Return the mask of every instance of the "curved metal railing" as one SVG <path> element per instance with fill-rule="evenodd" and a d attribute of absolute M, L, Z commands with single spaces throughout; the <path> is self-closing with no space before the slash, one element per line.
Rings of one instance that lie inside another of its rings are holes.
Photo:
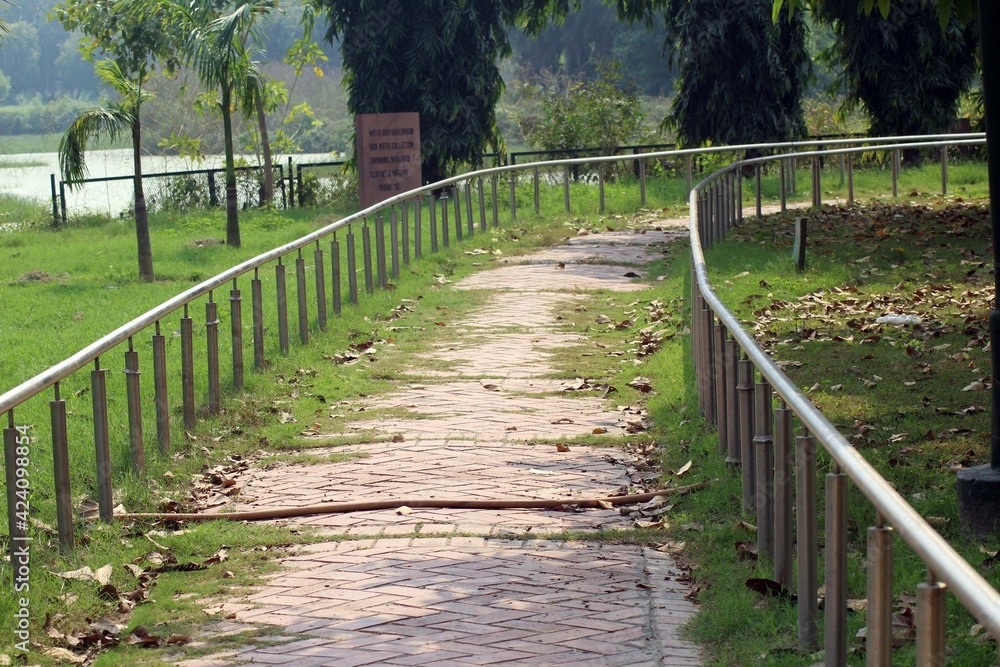
<path fill-rule="evenodd" d="M 718 426 L 721 447 L 730 462 L 741 466 L 745 509 L 757 512 L 759 552 L 773 556 L 776 582 L 792 586 L 792 415 L 798 418 L 804 431 L 796 439 L 796 493 L 798 524 L 799 639 L 802 650 L 814 647 L 816 642 L 816 584 L 816 528 L 810 524 L 816 513 L 815 441 L 822 445 L 834 461 L 834 472 L 827 476 L 825 658 L 827 666 L 847 664 L 846 481 L 850 480 L 876 508 L 878 524 L 869 529 L 867 652 L 870 664 L 891 664 L 892 630 L 892 535 L 895 530 L 928 566 L 928 581 L 918 589 L 918 665 L 944 665 L 944 601 L 947 585 L 962 604 L 995 636 L 1000 636 L 1000 594 L 940 536 L 850 444 L 782 371 L 715 293 L 709 280 L 703 251 L 739 222 L 742 206 L 732 192 L 739 192 L 743 169 L 786 158 L 780 156 L 739 161 L 716 172 L 695 186 L 690 196 L 693 287 L 692 344 L 698 380 L 699 401 L 706 418 Z M 914 142 L 895 145 L 795 153 L 796 159 L 814 160 L 813 202 L 820 202 L 815 164 L 821 156 L 852 155 L 865 150 L 899 150 L 943 147 L 941 142 Z M 780 407 L 772 411 L 772 394 L 777 394 Z M 983 140 L 969 140 L 962 145 L 983 144 Z"/>
<path fill-rule="evenodd" d="M 557 189 L 561 184 L 566 212 L 571 212 L 570 169 L 576 165 L 597 165 L 600 210 L 605 210 L 605 165 L 639 161 L 640 205 L 646 205 L 646 161 L 738 152 L 796 150 L 816 146 L 851 147 L 745 160 L 721 170 L 690 190 L 695 291 L 692 325 L 699 394 L 706 416 L 719 424 L 730 458 L 735 461 L 731 425 L 722 424 L 726 410 L 716 411 L 714 401 L 720 387 L 712 382 L 731 377 L 735 389 L 736 366 L 754 365 L 785 402 L 781 409 L 793 412 L 807 424 L 811 436 L 799 438 L 805 467 L 798 478 L 808 477 L 809 461 L 815 458 L 807 446 L 813 436 L 827 448 L 846 474 L 871 498 L 879 510 L 995 636 L 1000 636 L 1000 597 L 849 446 L 771 362 L 712 292 L 705 273 L 702 243 L 709 244 L 742 219 L 742 167 L 780 159 L 782 177 L 781 204 L 785 207 L 785 168 L 795 160 L 887 150 L 893 157 L 893 185 L 898 174 L 898 151 L 913 147 L 942 147 L 942 188 L 947 188 L 947 147 L 983 143 L 983 135 L 849 139 L 686 149 L 633 155 L 565 159 L 492 168 L 460 175 L 391 198 L 287 244 L 247 260 L 170 298 L 37 375 L 0 394 L 0 414 L 7 413 L 8 427 L 4 432 L 11 548 L 25 538 L 25 529 L 15 519 L 17 479 L 14 476 L 14 456 L 20 437 L 13 412 L 27 401 L 54 387 L 54 400 L 50 402 L 57 516 L 60 545 L 67 550 L 74 546 L 73 510 L 70 491 L 66 401 L 60 395 L 60 383 L 93 363 L 90 380 L 100 519 L 110 522 L 113 517 L 107 372 L 100 359 L 126 343 L 124 396 L 126 400 L 131 469 L 141 475 L 145 465 L 142 386 L 134 337 L 151 330 L 155 432 L 162 455 L 169 451 L 172 423 L 165 340 L 160 323 L 180 311 L 181 410 L 184 429 L 195 428 L 194 329 L 189 307 L 204 297 L 208 413 L 219 413 L 222 405 L 219 312 L 215 294 L 229 286 L 233 389 L 244 387 L 244 327 L 240 281 L 250 278 L 252 307 L 250 324 L 254 367 L 265 368 L 264 296 L 260 270 L 274 266 L 274 313 L 269 321 L 277 320 L 278 349 L 288 352 L 291 341 L 285 257 L 293 257 L 299 337 L 306 344 L 313 329 L 326 330 L 328 312 L 340 314 L 344 301 L 358 304 L 361 292 L 357 276 L 363 272 L 365 293 L 386 287 L 402 266 L 451 242 L 500 225 L 500 208 L 506 208 L 506 219 L 517 221 L 517 183 L 531 177 L 536 212 L 539 210 L 542 169 L 563 177 L 551 179 Z M 806 515 L 799 542 L 816 545 L 807 489 L 798 517 Z M 773 513 L 781 516 L 777 532 L 785 541 L 791 505 L 775 503 Z M 761 424 L 769 421 L 770 389 L 757 393 Z M 723 343 L 716 359 L 730 359 L 741 348 L 748 358 L 739 363 L 712 363 L 716 342 Z M 313 245 L 313 283 L 309 286 L 303 252 Z M 790 555 L 775 551 L 785 582 L 790 571 Z M 361 227 L 363 269 L 358 269 L 355 228 Z M 815 590 L 815 572 L 799 580 L 804 590 Z M 501 207 L 501 177 L 507 178 L 509 198 Z M 819 194 L 818 165 L 814 165 L 814 204 Z M 732 338 L 711 336 L 717 326 L 731 332 Z M 314 321 L 310 316 L 309 291 L 315 292 Z M 757 210 L 761 209 L 760 169 L 756 189 Z M 829 588 L 833 601 L 847 588 Z M 815 624 L 815 609 L 802 625 Z M 827 577 L 843 587 L 843 577 Z M 329 241 L 329 253 L 319 243 Z M 742 466 L 746 481 L 750 466 Z M 849 159 L 848 184 L 853 170 Z"/>

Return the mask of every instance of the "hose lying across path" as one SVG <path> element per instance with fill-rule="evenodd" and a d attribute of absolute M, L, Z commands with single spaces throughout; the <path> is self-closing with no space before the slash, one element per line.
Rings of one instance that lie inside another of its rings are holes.
<path fill-rule="evenodd" d="M 512 499 L 490 500 L 420 499 L 396 499 L 322 504 L 309 506 L 226 513 L 128 513 L 115 515 L 116 520 L 195 521 L 226 520 L 231 521 L 255 521 L 315 515 L 393 509 L 402 507 L 417 508 L 452 509 L 541 509 L 568 506 L 583 508 L 592 508 L 634 504 L 646 502 L 661 496 L 672 495 L 681 495 L 702 489 L 708 485 L 707 481 L 686 486 L 640 494 L 583 499 Z"/>

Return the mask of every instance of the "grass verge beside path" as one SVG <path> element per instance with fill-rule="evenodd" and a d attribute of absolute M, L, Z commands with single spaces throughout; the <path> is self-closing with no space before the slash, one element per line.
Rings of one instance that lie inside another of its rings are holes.
<path fill-rule="evenodd" d="M 986 318 L 992 306 L 992 260 L 986 207 L 923 196 L 913 203 L 871 203 L 851 209 L 829 209 L 807 215 L 809 234 L 806 271 L 797 275 L 791 255 L 793 218 L 786 214 L 750 222 L 706 254 L 712 282 L 721 298 L 751 327 L 789 375 L 837 427 L 931 524 L 995 585 L 1000 579 L 991 556 L 1000 545 L 995 539 L 984 543 L 961 536 L 958 524 L 955 487 L 955 470 L 987 461 L 989 446 L 989 366 Z M 690 498 L 675 521 L 697 529 L 672 528 L 671 539 L 686 542 L 685 555 L 696 562 L 702 612 L 691 627 L 694 638 L 708 648 L 712 665 L 812 665 L 821 658 L 797 653 L 797 609 L 794 602 L 762 597 L 745 586 L 747 578 L 773 578 L 772 564 L 741 546 L 755 542 L 754 518 L 739 511 L 740 484 L 723 465 L 716 434 L 705 430 L 696 414 L 694 391 L 677 382 L 650 402 L 660 424 L 682 447 L 668 450 L 665 467 L 678 466 L 687 461 L 721 482 Z M 858 601 L 848 617 L 851 664 L 864 664 L 864 640 L 855 636 L 864 626 L 866 528 L 875 523 L 874 510 L 854 487 L 849 493 L 849 597 Z M 894 585 L 899 638 L 894 660 L 910 665 L 916 657 L 910 624 L 917 584 L 926 580 L 926 571 L 912 550 L 896 539 Z M 960 665 L 995 665 L 997 648 L 975 629 L 976 620 L 951 597 L 948 602 L 948 659 Z M 679 347 L 653 361 L 688 367 L 688 356 Z M 917 315 L 921 323 L 904 325 L 876 322 L 884 314 Z M 823 480 L 819 480 L 820 576 L 822 581 Z M 830 457 L 819 454 L 820 477 L 830 470 Z M 661 377 L 678 377 L 666 367 Z"/>
<path fill-rule="evenodd" d="M 790 271 L 789 219 L 778 216 L 748 226 L 714 249 L 709 260 L 725 299 L 748 320 L 768 315 L 764 327 L 793 378 L 811 390 L 825 411 L 894 474 L 921 511 L 943 519 L 942 530 L 974 564 L 983 559 L 977 543 L 963 543 L 956 534 L 952 463 L 967 463 L 942 452 L 981 451 L 982 410 L 963 411 L 983 401 L 940 378 L 971 379 L 986 362 L 971 342 L 976 321 L 958 323 L 966 311 L 986 315 L 971 295 L 933 290 L 920 298 L 971 303 L 945 318 L 945 327 L 834 333 L 828 313 L 795 308 L 826 306 L 797 297 L 837 287 L 862 302 L 870 289 L 897 293 L 927 283 L 970 280 L 968 292 L 986 280 L 991 262 L 981 256 L 988 245 L 977 226 L 949 218 L 949 236 L 929 236 L 933 215 L 908 232 L 909 212 L 875 209 L 875 225 L 852 213 L 847 224 L 835 212 L 810 224 L 809 270 L 801 277 Z M 753 540 L 752 519 L 740 513 L 738 480 L 725 468 L 715 433 L 706 429 L 696 409 L 687 336 L 688 255 L 682 241 L 650 272 L 652 289 L 637 296 L 595 294 L 584 311 L 563 312 L 567 329 L 592 333 L 598 346 L 572 350 L 560 360 L 559 377 L 590 377 L 613 383 L 621 393 L 608 395 L 613 405 L 644 401 L 656 425 L 650 436 L 663 445 L 665 477 L 693 462 L 678 484 L 714 479 L 707 489 L 677 499 L 662 528 L 599 538 L 665 545 L 698 565 L 693 574 L 703 609 L 691 630 L 715 664 L 809 665 L 817 660 L 794 652 L 796 609 L 791 603 L 762 600 L 743 585 L 747 577 L 770 577 L 768 564 L 739 558 L 735 542 Z M 578 228 L 627 227 L 638 222 L 630 215 L 581 216 L 563 224 L 557 201 L 537 219 L 524 208 L 517 229 L 502 228 L 409 267 L 393 291 L 378 292 L 338 319 L 308 347 L 294 346 L 287 358 L 268 348 L 272 368 L 265 374 L 248 374 L 247 392 L 229 401 L 223 417 L 203 420 L 189 437 L 176 427 L 171 460 L 160 460 L 151 437 L 147 442 L 148 476 L 142 482 L 120 472 L 114 483 L 130 512 L 192 502 L 190 495 L 222 493 L 212 481 L 269 453 L 307 451 L 298 435 L 315 421 L 332 419 L 338 403 L 391 388 L 408 354 L 419 351 L 461 311 L 476 305 L 477 294 L 458 295 L 446 286 L 489 262 L 495 249 L 505 256 L 576 234 Z M 155 635 L 185 634 L 218 617 L 211 602 L 255 583 L 290 545 L 316 539 L 308 533 L 215 523 L 184 527 L 184 534 L 151 534 L 141 527 L 104 528 L 92 524 L 78 533 L 84 543 L 72 556 L 57 556 L 47 527 L 35 526 L 37 548 L 32 565 L 32 634 L 37 664 L 64 664 L 66 657 L 43 656 L 42 650 L 70 643 L 55 632 L 78 633 L 89 619 L 111 618 L 132 629 L 142 622 Z M 99 228 L 0 235 L 0 251 L 12 259 L 37 258 L 37 268 L 1 262 L 0 293 L 24 317 L 58 302 L 58 311 L 4 331 L 0 341 L 21 341 L 0 351 L 1 374 L 33 375 L 21 365 L 36 354 L 58 357 L 112 329 L 115 317 L 124 320 L 237 260 L 228 248 L 191 244 L 193 240 L 222 234 L 219 220 L 195 217 L 164 220 L 153 234 L 161 282 L 146 286 L 108 271 L 110 252 L 131 271 L 135 244 L 129 231 Z M 249 255 L 316 228 L 318 221 L 262 211 L 259 221 L 248 215 L 244 251 Z M 949 640 L 962 664 L 994 664 L 993 649 L 966 637 L 973 621 L 949 601 Z M 851 597 L 864 597 L 864 529 L 873 518 L 863 502 L 851 502 Z M 74 499 L 93 494 L 89 426 L 85 421 L 73 442 Z M 142 602 L 145 594 L 156 603 L 135 606 L 90 581 L 66 580 L 51 573 L 113 564 L 111 584 Z M 917 560 L 897 541 L 896 592 L 904 603 L 925 575 Z M 52 523 L 50 463 L 39 446 L 32 481 L 40 519 Z M 122 646 L 98 659 L 97 665 L 173 664 L 169 653 Z M 180 562 L 209 563 L 205 569 L 158 574 L 156 587 L 143 590 L 144 580 L 170 552 Z M 84 380 L 66 387 L 70 410 L 82 415 L 90 409 Z M 379 351 L 354 364 L 336 364 L 336 356 L 371 341 Z M 660 351 L 640 357 L 643 329 L 663 330 Z M 9 587 L 1 587 L 0 616 L 10 618 L 17 603 Z M 39 400 L 31 419 L 43 444 L 47 407 Z M 640 396 L 626 384 L 640 374 L 650 379 L 654 392 Z M 939 407 L 931 440 L 922 423 L 909 421 Z M 115 470 L 128 470 L 127 441 L 116 448 Z M 0 625 L 0 645 L 13 645 L 10 624 Z M 20 279 L 33 269 L 48 274 L 49 280 Z M 864 613 L 850 616 L 852 633 L 864 625 Z M 187 646 L 185 654 L 219 650 L 214 646 Z M 78 268 L 61 280 L 59 267 L 75 262 Z M 905 642 L 899 659 L 912 660 L 912 642 Z M 962 245 L 960 258 L 936 244 Z M 346 435 L 321 444 L 351 444 L 354 436 Z M 896 376 L 874 364 L 900 365 Z M 57 240 L 66 233 L 78 234 L 71 245 Z M 43 627 L 47 612 L 64 615 Z M 63 327 L 56 338 L 48 335 L 54 322 Z M 868 316 L 836 312 L 845 321 Z M 931 365 L 929 381 L 919 363 Z M 136 565 L 139 578 L 123 566 Z"/>
<path fill-rule="evenodd" d="M 309 448 L 298 435 L 313 423 L 336 420 L 340 402 L 391 389 L 407 355 L 419 351 L 482 295 L 452 291 L 447 286 L 499 258 L 558 241 L 598 222 L 573 222 L 523 215 L 523 223 L 475 235 L 471 241 L 411 264 L 391 289 L 362 297 L 360 306 L 330 320 L 327 333 L 313 332 L 310 347 L 294 345 L 286 357 L 268 343 L 269 371 L 248 374 L 244 393 L 228 396 L 222 416 L 210 420 L 200 408 L 198 429 L 185 435 L 176 410 L 171 455 L 157 455 L 153 415 L 145 415 L 147 474 L 142 480 L 130 476 L 123 396 L 112 395 L 113 460 L 115 496 L 130 512 L 226 501 L 226 487 L 218 481 L 240 468 Z M 71 646 L 75 641 L 97 643 L 110 622 L 126 625 L 122 638 L 140 622 L 156 636 L 185 635 L 204 623 L 210 599 L 226 590 L 231 594 L 258 579 L 291 542 L 310 542 L 308 533 L 217 523 L 187 527 L 180 535 L 161 525 L 153 533 L 140 526 L 113 526 L 77 522 L 77 550 L 62 557 L 55 547 L 51 455 L 48 450 L 47 394 L 16 410 L 18 424 L 29 424 L 33 440 L 31 468 L 34 547 L 30 599 L 33 658 L 39 664 L 64 664 L 69 654 L 43 651 Z M 0 236 L 0 250 L 12 260 L 1 265 L 0 294 L 7 305 L 0 355 L 6 386 L 26 378 L 151 306 L 239 260 L 303 234 L 324 223 L 297 212 L 293 215 L 265 211 L 243 217 L 245 246 L 241 251 L 192 241 L 216 236 L 217 215 L 156 219 L 153 232 L 159 279 L 150 286 L 131 280 L 134 243 L 128 225 L 77 227 L 55 232 L 29 229 Z M 87 373 L 63 382 L 70 416 L 71 465 L 74 506 L 94 496 L 92 437 Z M 161 654 L 124 646 L 98 659 L 98 665 L 157 664 Z M 58 575 L 88 566 L 94 571 L 110 563 L 113 590 L 82 574 L 73 580 Z M 13 589 L 0 586 L 0 618 L 12 618 L 18 603 Z M 113 369 L 109 379 L 120 383 L 121 360 L 115 350 L 101 365 Z M 0 646 L 14 646 L 13 625 L 0 623 Z M 349 350 L 366 350 L 359 364 L 336 363 Z M 163 323 L 173 361 L 176 319 Z M 195 563 L 191 571 L 172 572 L 171 556 L 180 564 Z M 172 404 L 179 401 L 180 389 L 171 373 Z M 203 373 L 198 370 L 198 402 L 204 399 Z M 87 619 L 104 619 L 87 634 Z M 150 368 L 143 343 L 141 368 Z M 625 225 L 608 218 L 596 226 Z M 0 576 L 9 581 L 10 569 L 0 567 Z M 153 406 L 144 386 L 144 408 Z M 204 350 L 204 331 L 195 347 Z M 67 640 L 64 634 L 90 638 Z"/>

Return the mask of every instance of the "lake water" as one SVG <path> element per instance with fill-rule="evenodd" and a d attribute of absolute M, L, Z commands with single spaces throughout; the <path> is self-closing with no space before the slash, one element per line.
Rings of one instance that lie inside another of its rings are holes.
<path fill-rule="evenodd" d="M 38 162 L 40 166 L 0 168 L 0 193 L 13 195 L 51 204 L 51 175 L 55 174 L 58 189 L 59 174 L 57 153 L 0 155 L 0 161 L 13 164 Z M 133 198 L 133 188 L 131 180 L 86 184 L 65 193 L 68 214 L 89 212 L 116 215 L 129 209 Z M 130 176 L 133 172 L 131 149 L 89 151 L 87 155 L 88 178 Z M 148 174 L 177 171 L 219 168 L 224 164 L 223 156 L 209 156 L 199 162 L 174 156 L 143 156 L 143 173 Z M 295 156 L 296 162 L 308 163 L 338 159 L 328 154 L 301 154 Z M 148 198 L 155 193 L 157 179 L 147 179 L 144 184 Z M 284 163 L 287 169 L 287 157 L 283 156 L 275 160 L 275 164 Z M 220 174 L 216 176 L 220 191 L 224 177 Z M 208 179 L 203 174 L 198 179 Z"/>

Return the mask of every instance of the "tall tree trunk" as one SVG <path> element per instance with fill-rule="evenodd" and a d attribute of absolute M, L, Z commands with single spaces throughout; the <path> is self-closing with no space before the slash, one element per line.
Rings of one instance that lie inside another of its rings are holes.
<path fill-rule="evenodd" d="M 237 249 L 241 246 L 238 212 L 238 204 L 232 128 L 231 99 L 232 84 L 222 86 L 222 108 L 224 131 L 226 178 L 227 244 Z"/>
<path fill-rule="evenodd" d="M 256 98 L 256 108 L 257 118 L 261 140 L 262 150 L 264 165 L 264 174 L 263 189 L 261 199 L 261 205 L 269 204 L 273 200 L 274 194 L 274 181 L 272 156 L 263 103 L 263 93 L 259 92 Z"/>
<path fill-rule="evenodd" d="M 139 275 L 140 279 L 151 283 L 154 279 L 153 263 L 146 202 L 144 194 L 141 161 L 141 130 L 138 106 L 134 111 L 134 121 L 132 127 L 133 155 L 134 167 L 134 208 L 137 240 Z"/>

